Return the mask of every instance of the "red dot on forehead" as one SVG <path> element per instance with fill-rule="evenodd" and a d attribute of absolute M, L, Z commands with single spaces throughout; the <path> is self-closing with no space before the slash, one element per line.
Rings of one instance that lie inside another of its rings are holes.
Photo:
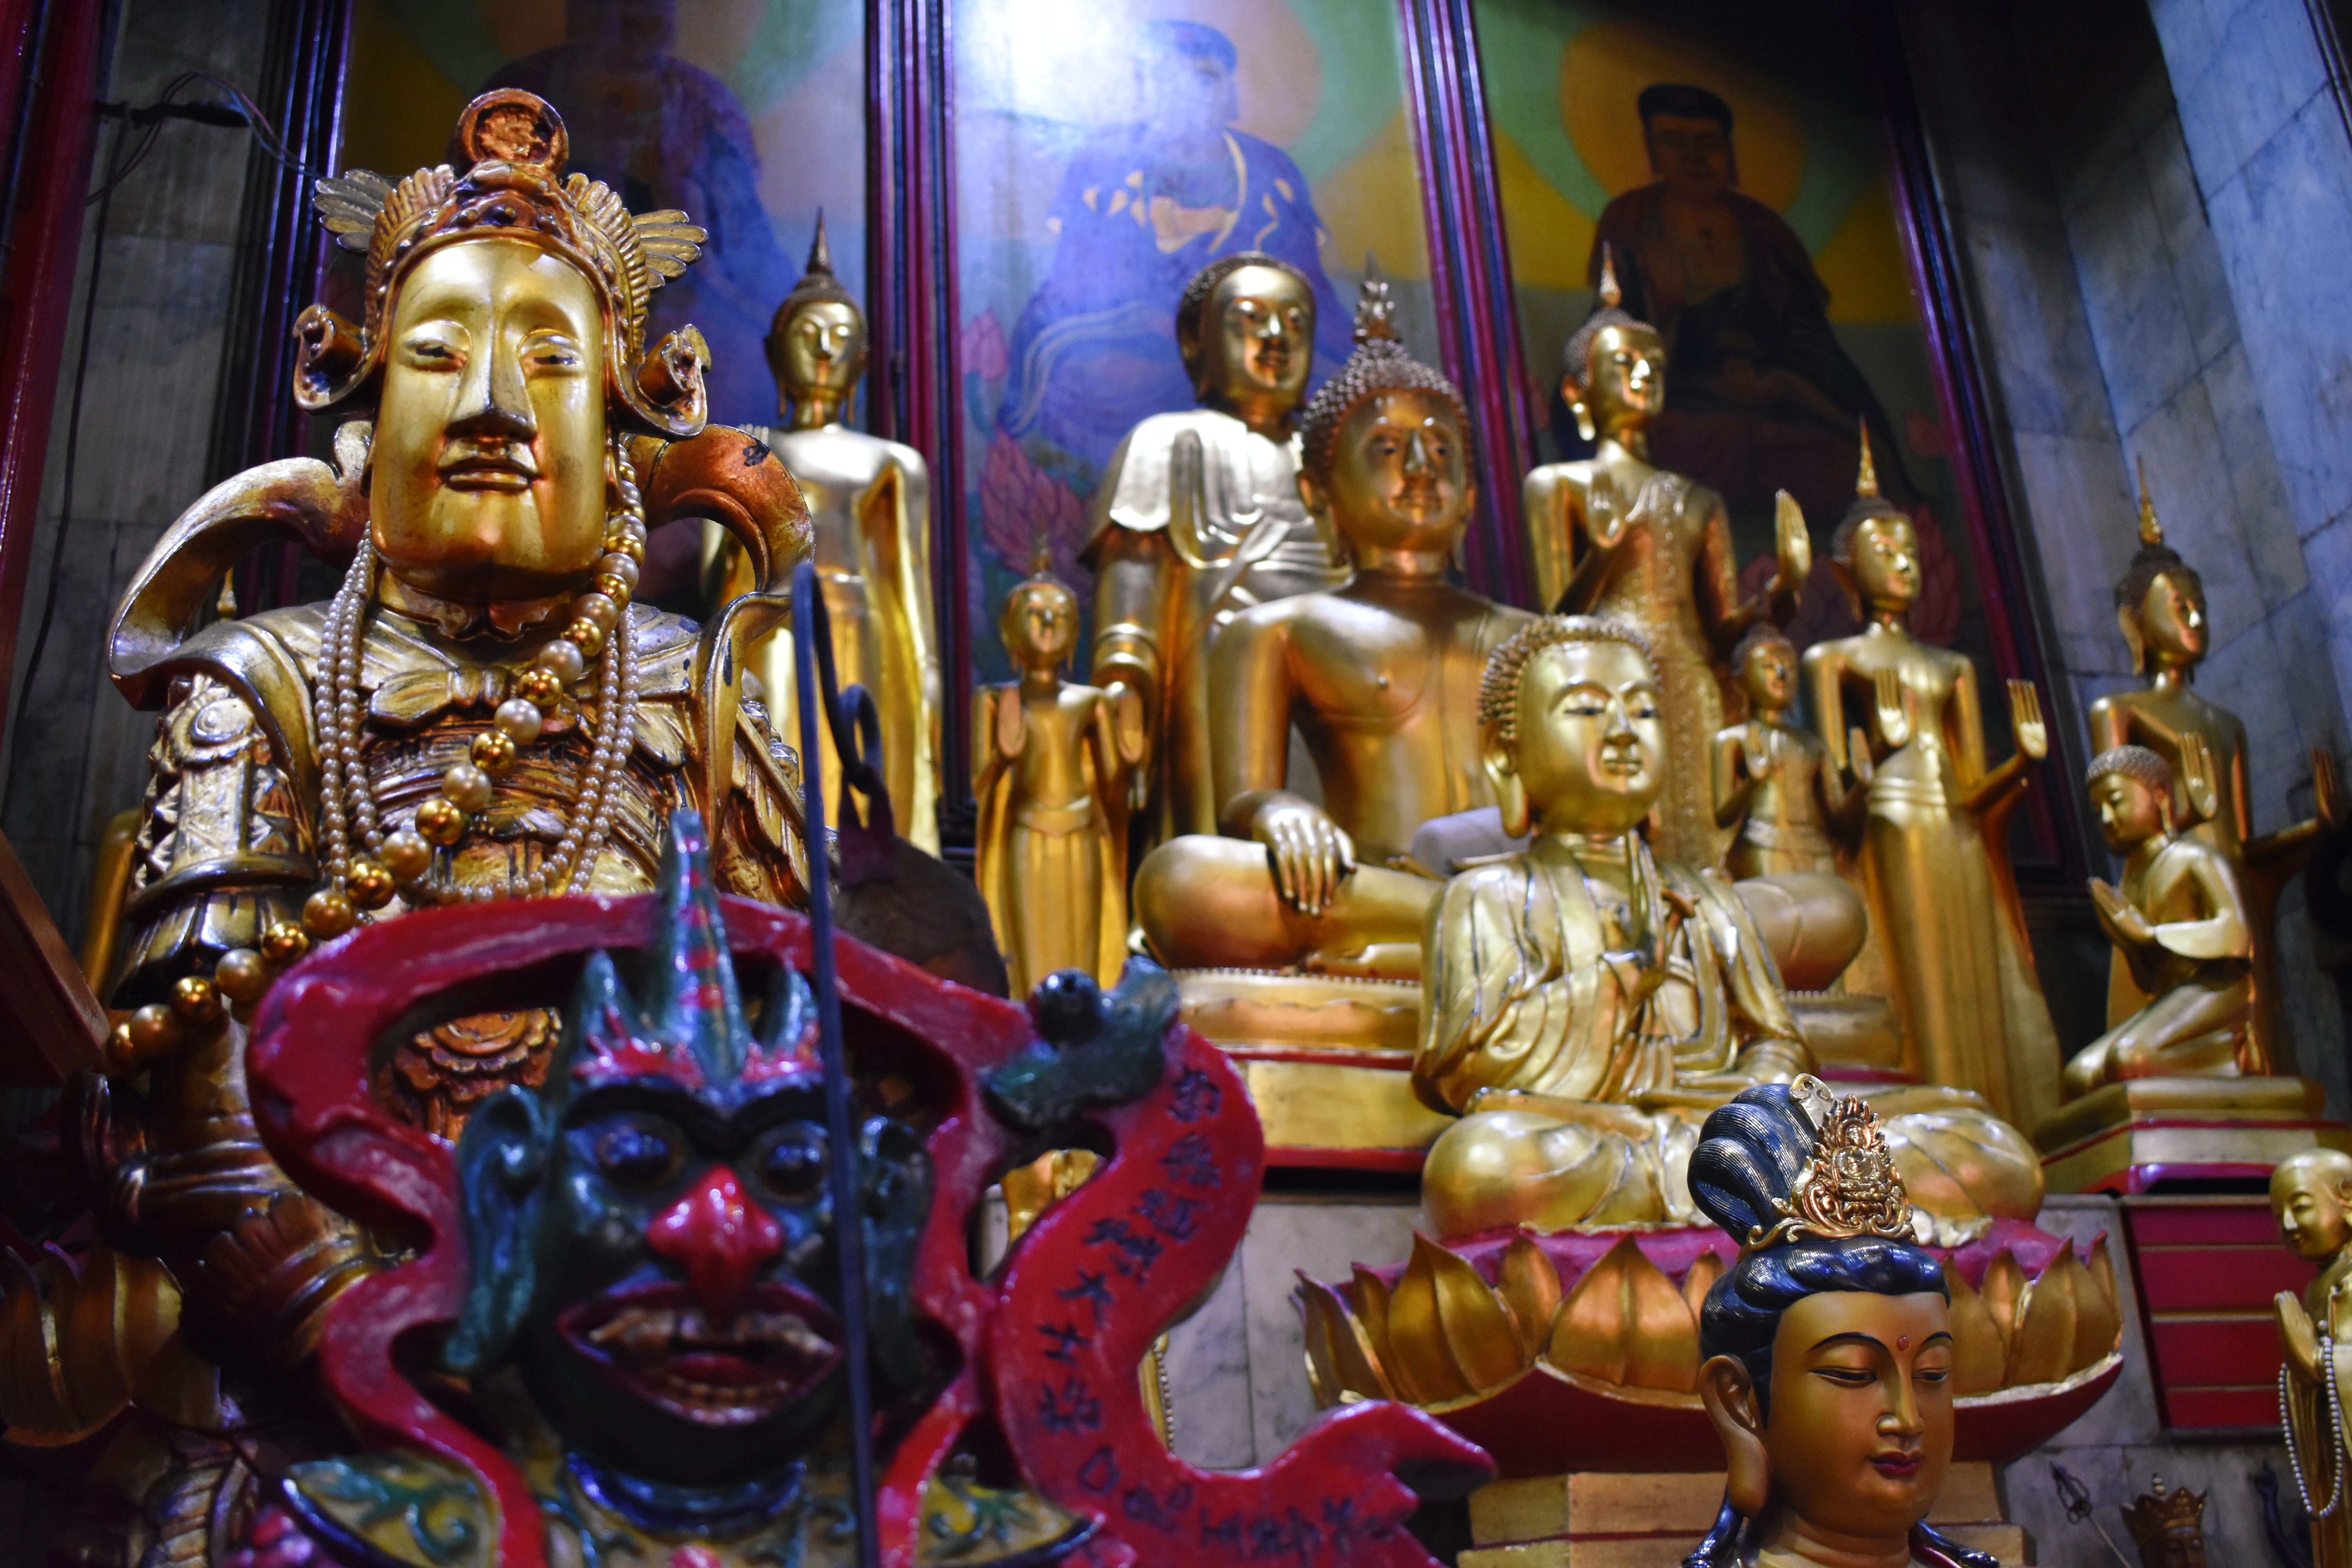
<path fill-rule="evenodd" d="M 1910 1338 L 1906 1335 L 1898 1336 L 1897 1344 L 1898 1351 L 1907 1351 Z"/>

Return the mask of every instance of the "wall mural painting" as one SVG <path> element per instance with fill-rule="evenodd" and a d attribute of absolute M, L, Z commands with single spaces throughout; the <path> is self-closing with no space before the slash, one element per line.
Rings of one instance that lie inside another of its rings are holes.
<path fill-rule="evenodd" d="M 824 211 L 835 272 L 864 292 L 866 200 L 863 5 L 856 0 L 356 0 L 342 163 L 399 173 L 445 159 L 444 132 L 473 95 L 491 86 L 524 87 L 550 100 L 565 118 L 572 168 L 611 184 L 634 211 L 679 207 L 710 233 L 702 261 L 655 295 L 648 331 L 656 336 L 691 321 L 714 351 L 709 386 L 712 418 L 728 424 L 772 424 L 777 413 L 776 386 L 761 349 L 774 311 L 800 276 L 820 208 Z"/>
<path fill-rule="evenodd" d="M 1861 426 L 1867 425 L 1882 488 L 1917 524 L 1925 586 L 1912 629 L 1925 640 L 1969 653 L 1988 690 L 1997 673 L 1922 321 L 1891 195 L 1872 68 L 1847 28 L 1789 29 L 1716 5 L 1686 26 L 1677 5 L 1620 6 L 1595 0 L 1477 0 L 1475 16 L 1525 357 L 1540 422 L 1539 461 L 1589 457 L 1558 390 L 1563 345 L 1591 309 L 1604 243 L 1613 255 L 1625 310 L 1658 327 L 1669 346 L 1666 405 L 1652 434 L 1659 464 L 1692 476 L 1725 495 L 1751 591 L 1771 573 L 1774 491 L 1786 489 L 1801 503 L 1812 534 L 1815 565 L 1790 634 L 1801 647 L 1856 629 L 1828 568 L 1832 536 L 1853 495 Z M 2007 716 L 1987 704 L 1997 752 Z"/>
<path fill-rule="evenodd" d="M 1055 572 L 1091 601 L 1091 577 L 1078 561 L 1089 531 L 1088 503 L 1118 442 L 1143 417 L 1195 402 L 1173 339 L 1174 310 L 1187 279 L 1215 258 L 1256 248 L 1306 271 L 1317 293 L 1316 385 L 1346 359 L 1353 300 L 1369 254 L 1396 284 L 1401 325 L 1417 354 L 1437 358 L 1422 196 L 1403 96 L 1397 12 L 1391 0 L 955 0 L 952 9 L 960 321 L 974 668 L 982 680 L 1012 673 L 995 636 L 995 609 L 1045 541 Z"/>

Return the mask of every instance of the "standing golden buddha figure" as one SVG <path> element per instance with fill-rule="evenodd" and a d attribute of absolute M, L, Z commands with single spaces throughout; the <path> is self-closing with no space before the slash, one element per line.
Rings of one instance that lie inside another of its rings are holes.
<path fill-rule="evenodd" d="M 1008 594 L 1000 622 L 1001 640 L 1022 679 L 1013 683 L 981 687 L 973 725 L 974 793 L 980 810 L 975 873 L 1006 961 L 1011 995 L 1024 996 L 1049 973 L 1064 968 L 1082 969 L 1107 989 L 1115 984 L 1126 957 L 1127 828 L 1134 769 L 1143 753 L 1140 701 L 1131 690 L 1110 692 L 1060 679 L 1077 637 L 1078 606 L 1072 590 L 1051 574 L 1042 545 L 1033 575 Z"/>
<path fill-rule="evenodd" d="M 215 487 L 173 523 L 136 575 L 111 631 L 111 673 L 134 704 L 163 707 L 111 999 L 132 1012 L 105 1051 L 105 1075 L 76 1086 L 76 1143 L 112 1245 L 160 1257 L 178 1294 L 178 1344 L 139 1388 L 141 1414 L 103 1470 L 131 1526 L 87 1560 L 204 1562 L 207 1510 L 230 1509 L 236 1451 L 205 1434 L 301 1406 L 325 1306 L 379 1261 L 379 1244 L 293 1186 L 261 1149 L 244 1083 L 241 1026 L 273 975 L 315 942 L 422 905 L 652 889 L 671 812 L 698 809 L 711 826 L 714 873 L 727 892 L 793 903 L 805 895 L 796 760 L 736 685 L 740 647 L 783 613 L 777 584 L 807 550 L 806 510 L 791 478 L 760 442 L 704 422 L 703 344 L 691 328 L 646 345 L 649 295 L 697 258 L 702 233 L 677 211 L 632 216 L 609 187 L 565 171 L 567 132 L 553 109 L 528 92 L 501 89 L 469 104 L 453 139 L 464 160 L 392 180 L 361 170 L 319 183 L 318 205 L 341 244 L 366 256 L 364 320 L 354 325 L 317 306 L 300 319 L 296 397 L 304 410 L 371 409 L 337 432 L 335 464 L 292 458 L 249 470 Z M 506 1084 L 539 1082 L 559 1030 L 549 1014 L 478 1015 L 424 1029 L 374 1063 L 374 1092 L 425 1133 L 453 1139 L 473 1106 Z M 630 602 L 649 526 L 686 513 L 722 518 L 751 554 L 754 591 L 702 628 Z M 288 535 L 350 566 L 333 600 L 195 626 L 228 565 L 260 542 Z"/>
<path fill-rule="evenodd" d="M 2140 474 L 2139 548 L 2114 592 L 2118 626 L 2145 687 L 2108 694 L 2092 703 L 2088 717 L 2094 752 L 2132 743 L 2156 752 L 2180 783 L 2189 778 L 2182 748 L 2190 736 L 2200 741 L 2210 759 L 2210 787 L 2199 795 L 2175 795 L 2173 812 L 2182 829 L 2221 853 L 2235 867 L 2249 901 L 2252 999 L 2244 1068 L 2251 1075 L 2293 1071 L 2279 1005 L 2274 921 L 2276 904 L 2286 882 L 2301 869 L 2319 832 L 2336 819 L 2336 795 L 2333 757 L 2316 749 L 2312 757 L 2316 816 L 2260 837 L 2253 835 L 2245 731 L 2238 716 L 2199 694 L 2191 684 L 2209 647 L 2210 627 L 2203 585 L 2196 572 L 2168 544 L 2147 490 L 2144 468 Z M 2116 1026 L 2149 1002 L 2120 952 L 2110 972 L 2108 1023 Z"/>
<path fill-rule="evenodd" d="M 1655 653 L 1662 680 L 1668 762 L 1652 843 L 1663 856 L 1697 867 L 1718 865 L 1729 842 L 1710 795 L 1707 754 L 1727 714 L 1722 668 L 1734 643 L 1775 601 L 1790 602 L 1811 566 L 1802 516 L 1783 494 L 1777 516 L 1777 574 L 1753 599 L 1741 598 L 1727 506 L 1716 490 L 1651 463 L 1648 430 L 1665 402 L 1666 346 L 1656 329 L 1622 310 L 1613 265 L 1605 249 L 1596 310 L 1566 344 L 1561 388 L 1584 438 L 1600 442 L 1592 459 L 1538 468 L 1524 481 L 1526 526 L 1539 605 L 1544 610 L 1606 616 L 1638 626 Z"/>
<path fill-rule="evenodd" d="M 1881 946 L 1905 1041 L 1905 1068 L 1934 1082 L 1980 1090 L 2005 1120 L 2029 1127 L 2057 1105 L 2060 1049 L 2035 970 L 2006 856 L 2005 821 L 2028 783 L 2025 771 L 2048 747 L 2037 695 L 2030 683 L 2012 679 L 2007 689 L 2017 752 L 1989 768 L 1974 666 L 1966 656 L 1920 642 L 1906 626 L 1922 582 L 1914 521 L 1878 494 L 1866 436 L 1854 501 L 1834 536 L 1832 567 L 1864 627 L 1856 636 L 1812 645 L 1801 661 L 1813 720 L 1832 763 L 1851 788 L 1861 779 L 1861 756 L 1851 750 L 1847 726 L 1860 719 L 1871 764 L 1862 857 L 1873 937 Z"/>
<path fill-rule="evenodd" d="M 1172 967 L 1225 967 L 1417 979 L 1422 920 L 1440 884 L 1390 867 L 1423 822 L 1491 802 L 1475 748 L 1478 683 L 1488 653 L 1531 617 L 1450 584 L 1450 561 L 1475 507 L 1467 415 L 1452 383 L 1412 359 L 1394 334 L 1386 284 L 1370 279 L 1358 312 L 1358 350 L 1309 406 L 1298 489 L 1309 510 L 1345 537 L 1358 567 L 1346 585 L 1244 610 L 1219 635 L 1202 698 L 1211 695 L 1219 836 L 1190 835 L 1160 846 L 1138 868 L 1134 909 L 1151 951 Z M 1294 721 L 1321 777 L 1322 805 L 1285 787 Z"/>
<path fill-rule="evenodd" d="M 778 385 L 782 428 L 751 427 L 746 433 L 768 443 L 799 484 L 811 510 L 814 563 L 829 614 L 835 664 L 842 688 L 862 683 L 876 700 L 881 727 L 886 788 L 897 832 L 929 855 L 940 851 L 941 674 L 931 587 L 928 466 L 914 448 L 847 427 L 844 417 L 869 360 L 867 324 L 862 310 L 834 273 L 821 213 L 803 276 L 778 309 L 764 348 Z M 767 695 L 780 732 L 797 736 L 791 632 L 782 629 L 757 645 L 748 662 Z M 720 539 L 709 605 L 714 612 L 751 587 L 754 568 L 740 543 Z M 828 802 L 838 797 L 840 768 L 828 729 L 820 728 L 818 762 Z"/>
<path fill-rule="evenodd" d="M 1148 731 L 1149 841 L 1219 831 L 1219 788 L 1212 761 L 1211 649 L 1220 627 L 1248 607 L 1346 583 L 1350 570 L 1337 537 L 1300 497 L 1297 416 L 1312 371 L 1317 308 L 1311 285 L 1296 269 L 1268 255 L 1244 251 L 1220 258 L 1192 277 L 1175 314 L 1177 343 L 1201 405 L 1192 410 L 1154 415 L 1135 426 L 1113 455 L 1095 495 L 1092 536 L 1082 559 L 1097 575 L 1090 681 L 1098 688 L 1131 689 L 1141 699 Z"/>
<path fill-rule="evenodd" d="M 2304 1262 L 2319 1266 L 2319 1272 L 2301 1295 L 2280 1291 L 2273 1303 L 2285 1357 L 2279 1374 L 2291 1469 L 2310 1522 L 2313 1568 L 2352 1568 L 2352 1505 L 2348 1505 L 2347 1404 L 2352 1404 L 2352 1355 L 2345 1345 L 2352 1329 L 2352 1155 L 2335 1149 L 2309 1149 L 2291 1156 L 2275 1166 L 2269 1185 L 2270 1204 L 2284 1241 Z"/>

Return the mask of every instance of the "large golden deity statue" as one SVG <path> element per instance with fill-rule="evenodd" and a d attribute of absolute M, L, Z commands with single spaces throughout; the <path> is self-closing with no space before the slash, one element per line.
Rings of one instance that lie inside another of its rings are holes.
<path fill-rule="evenodd" d="M 1508 834 L 1534 834 L 1527 848 L 1456 875 L 1429 913 L 1423 949 L 1423 1029 L 1412 1080 L 1427 1104 L 1463 1116 L 1432 1145 L 1423 1173 L 1423 1210 L 1442 1238 L 1465 1237 L 1530 1224 L 1539 1230 L 1695 1219 L 1685 1175 L 1700 1118 L 1744 1088 L 1790 1079 L 1812 1066 L 1771 960 L 1743 901 L 1725 882 L 1653 853 L 1642 830 L 1666 776 L 1660 674 L 1634 628 L 1584 617 L 1550 617 L 1522 629 L 1489 659 L 1479 700 L 1481 756 Z M 1977 1233 L 1997 1215 L 2030 1218 L 2041 1203 L 2040 1167 L 2026 1142 L 1971 1092 L 1932 1085 L 1874 1092 L 1928 1231 L 1949 1237 Z"/>
<path fill-rule="evenodd" d="M 1345 537 L 1358 568 L 1346 586 L 1265 604 L 1236 616 L 1219 636 L 1201 697 L 1212 709 L 1218 836 L 1189 835 L 1160 847 L 1138 869 L 1135 912 L 1153 952 L 1173 966 L 1280 969 L 1412 980 L 1420 973 L 1419 929 L 1438 884 L 1389 867 L 1424 821 L 1489 803 L 1474 745 L 1478 682 L 1487 654 L 1530 617 L 1448 583 L 1450 559 L 1472 512 L 1468 421 L 1457 391 L 1441 374 L 1412 360 L 1394 335 L 1385 284 L 1369 281 L 1358 317 L 1359 349 L 1308 408 L 1299 490 L 1310 510 Z M 1294 721 L 1321 776 L 1321 806 L 1285 788 Z"/>
<path fill-rule="evenodd" d="M 556 111 L 530 93 L 503 89 L 469 105 L 454 139 L 465 164 L 421 169 L 396 183 L 361 170 L 320 184 L 319 206 L 344 246 L 365 253 L 365 319 L 354 325 L 317 306 L 301 318 L 297 396 L 304 409 L 373 408 L 338 432 L 335 465 L 298 458 L 255 468 L 216 487 L 177 520 L 140 570 L 114 623 L 110 668 L 131 701 L 163 709 L 111 999 L 132 1013 L 106 1049 L 106 1077 L 78 1089 L 79 1156 L 102 1192 L 100 1226 L 118 1250 L 154 1252 L 170 1270 L 152 1287 L 178 1304 L 179 1360 L 142 1385 L 180 1434 L 108 1473 L 147 1490 L 121 1500 L 152 1529 L 197 1531 L 236 1456 L 204 1432 L 299 1405 L 326 1304 L 380 1263 L 378 1243 L 292 1185 L 260 1147 L 245 1087 L 241 1024 L 280 967 L 311 944 L 424 905 L 653 889 L 671 813 L 691 806 L 711 825 L 714 874 L 725 891 L 779 902 L 804 897 L 797 763 L 738 686 L 741 648 L 783 613 L 774 586 L 808 549 L 806 510 L 790 477 L 761 442 L 704 422 L 703 346 L 692 329 L 645 344 L 648 296 L 698 257 L 701 234 L 677 211 L 632 216 L 607 186 L 565 172 L 567 135 Z M 559 1032 L 548 1013 L 478 1014 L 423 1030 L 372 1065 L 373 1091 L 424 1133 L 453 1139 L 474 1106 L 503 1086 L 542 1079 Z M 702 627 L 630 602 L 649 523 L 685 514 L 722 519 L 751 557 L 754 591 Z M 350 566 L 333 600 L 191 628 L 229 563 L 265 539 L 288 533 Z M 61 1365 L 87 1364 L 93 1348 L 60 1342 Z"/>
<path fill-rule="evenodd" d="M 1628 622 L 1643 631 L 1659 667 L 1668 760 L 1653 842 L 1669 858 L 1700 868 L 1718 864 L 1730 842 L 1711 799 L 1707 757 L 1727 710 L 1720 668 L 1733 645 L 1775 600 L 1793 596 L 1811 565 L 1802 517 L 1784 494 L 1779 510 L 1777 575 L 1752 599 L 1741 598 L 1726 503 L 1718 493 L 1683 475 L 1656 468 L 1650 459 L 1649 427 L 1664 405 L 1667 349 L 1656 329 L 1622 310 L 1613 266 L 1605 257 L 1596 310 L 1565 346 L 1562 390 L 1585 439 L 1600 441 L 1594 458 L 1536 468 L 1524 484 L 1526 524 L 1539 605 L 1545 610 L 1601 616 Z"/>
<path fill-rule="evenodd" d="M 2004 763 L 1989 767 L 1974 666 L 1966 656 L 1920 642 L 1906 626 L 1922 582 L 1914 521 L 1879 494 L 1865 438 L 1856 499 L 1834 536 L 1832 566 L 1864 626 L 1857 636 L 1812 645 L 1801 660 L 1813 721 L 1833 764 L 1851 788 L 1862 776 L 1847 727 L 1859 721 L 1871 760 L 1861 858 L 1872 931 L 1904 1032 L 1905 1067 L 1933 1082 L 1977 1088 L 2006 1119 L 2030 1127 L 2057 1106 L 2059 1049 L 2007 863 L 2005 824 L 2028 783 L 2024 769 L 2048 749 L 2037 696 L 2031 683 L 2012 679 L 2007 691 L 2017 752 Z"/>
<path fill-rule="evenodd" d="M 2108 694 L 2093 702 L 2088 715 L 2094 752 L 2128 744 L 2147 748 L 2171 770 L 2177 785 L 2210 776 L 2200 789 L 2177 793 L 2171 806 L 2179 828 L 2221 853 L 2234 868 L 2248 902 L 2252 1002 L 2241 1066 L 2249 1076 L 2294 1071 L 2279 1009 L 2274 928 L 2275 905 L 2285 883 L 2301 868 L 2322 828 L 2335 820 L 2336 798 L 2334 759 L 2322 750 L 2313 752 L 2315 817 L 2257 837 L 2252 832 L 2245 731 L 2238 716 L 2199 694 L 2191 684 L 2209 647 L 2210 629 L 2203 586 L 2198 574 L 2167 543 L 2141 472 L 2138 549 L 2115 590 L 2117 623 L 2145 687 Z M 2120 951 L 2110 970 L 2108 1022 L 2119 1026 L 2151 999 Z M 2210 769 L 2192 770 L 2184 751 L 2193 739 L 2210 758 Z"/>
<path fill-rule="evenodd" d="M 881 725 L 885 782 L 897 832 L 930 855 L 940 851 L 941 674 L 932 594 L 927 465 L 914 448 L 848 427 L 844 418 L 870 353 L 866 319 L 856 300 L 834 274 L 821 215 L 803 276 L 776 311 L 765 352 L 779 387 L 782 427 L 747 430 L 771 447 L 799 484 L 811 510 L 814 561 L 827 607 L 835 667 L 842 688 L 862 683 L 876 700 Z M 782 734 L 797 736 L 791 633 L 782 630 L 761 643 L 750 658 Z M 730 541 L 710 607 L 715 611 L 753 587 L 751 556 Z M 839 767 L 828 730 L 821 728 L 817 758 L 828 802 L 838 797 Z"/>
<path fill-rule="evenodd" d="M 1218 832 L 1222 793 L 1213 763 L 1212 647 L 1221 626 L 1251 606 L 1345 584 L 1350 570 L 1328 521 L 1301 499 L 1297 417 L 1311 374 L 1316 317 L 1314 290 L 1297 270 L 1268 255 L 1240 251 L 1204 267 L 1188 284 L 1176 312 L 1176 339 L 1201 406 L 1151 416 L 1135 426 L 1115 452 L 1096 493 L 1093 534 L 1083 560 L 1097 574 L 1091 681 L 1097 688 L 1132 689 L 1142 700 L 1148 732 L 1149 840 Z"/>

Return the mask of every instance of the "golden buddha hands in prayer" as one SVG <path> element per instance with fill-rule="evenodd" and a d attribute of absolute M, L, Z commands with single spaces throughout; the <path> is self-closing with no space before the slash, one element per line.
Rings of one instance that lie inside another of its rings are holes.
<path fill-rule="evenodd" d="M 2246 1047 L 2253 996 L 2250 920 L 2237 874 L 2222 852 L 2174 828 L 2174 773 L 2154 751 L 2128 744 L 2104 752 L 2091 763 L 2085 777 L 2108 848 L 2125 858 L 2120 889 L 2095 878 L 2088 884 L 2100 921 L 2147 1003 L 2072 1058 L 2064 1069 L 2065 1087 L 2074 1095 L 2121 1079 L 2162 1076 L 2237 1077 Z M 2182 737 L 2193 795 L 2211 790 L 2210 754 L 2194 734 Z"/>
<path fill-rule="evenodd" d="M 2285 1356 L 2280 1374 L 2291 1464 L 2306 1511 L 2327 1514 L 2312 1521 L 2315 1568 L 2346 1568 L 2352 1563 L 2352 1508 L 2342 1507 L 2339 1494 L 2347 1485 L 2347 1433 L 2340 1410 L 2352 1394 L 2352 1360 L 2344 1346 L 2352 1334 L 2352 1305 L 2345 1289 L 2352 1278 L 2352 1155 L 2333 1148 L 2312 1148 L 2293 1154 L 2273 1168 L 2268 1191 L 2282 1237 L 2298 1258 L 2321 1268 L 2299 1299 L 2293 1291 L 2279 1291 L 2273 1305 Z"/>
<path fill-rule="evenodd" d="M 1716 1526 L 1686 1561 L 1699 1568 L 1849 1568 L 1861 1563 L 1950 1568 L 1987 1563 L 1926 1525 L 1953 1455 L 1955 1345 L 1943 1265 L 1912 1242 L 1911 1206 L 1890 1147 L 1870 1107 L 1811 1078 L 1746 1091 L 1709 1117 L 1689 1166 L 1696 1203 L 1743 1247 L 1738 1263 L 1711 1287 L 1700 1313 L 1701 1397 L 1728 1458 L 1725 1502 Z"/>
<path fill-rule="evenodd" d="M 1442 374 L 1412 360 L 1392 333 L 1384 284 L 1371 281 L 1359 314 L 1359 351 L 1318 395 L 1307 414 L 1299 494 L 1347 540 L 1358 569 L 1345 588 L 1300 595 L 1242 612 L 1217 637 L 1210 668 L 1219 837 L 1197 834 L 1161 846 L 1138 870 L 1136 912 L 1153 952 L 1175 967 L 1297 968 L 1412 979 L 1420 973 L 1419 929 L 1437 885 L 1387 867 L 1424 820 L 1486 804 L 1489 792 L 1475 753 L 1474 717 L 1486 655 L 1530 617 L 1449 584 L 1447 568 L 1474 506 L 1467 421 L 1458 393 Z M 1318 766 L 1323 805 L 1285 789 L 1293 722 Z"/>

